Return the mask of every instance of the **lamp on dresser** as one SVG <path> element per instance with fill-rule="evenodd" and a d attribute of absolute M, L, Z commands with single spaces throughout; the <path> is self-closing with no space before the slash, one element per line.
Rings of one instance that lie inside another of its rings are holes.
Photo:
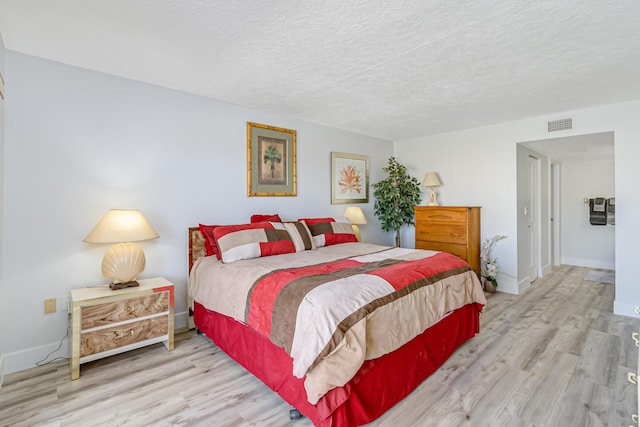
<path fill-rule="evenodd" d="M 143 241 L 158 238 L 159 236 L 139 210 L 133 210 L 111 209 L 99 222 L 83 241 L 90 243 L 117 243 L 105 253 L 102 263 L 102 272 L 104 276 L 111 279 L 110 288 L 115 289 L 138 286 L 137 277 L 145 268 L 146 260 L 143 250 L 137 245 L 131 242 Z"/>
<path fill-rule="evenodd" d="M 429 197 L 428 201 L 427 206 L 439 206 L 437 199 L 437 195 L 434 189 L 434 187 L 440 186 L 441 184 L 437 174 L 433 172 L 426 173 L 421 186 L 430 188 Z"/>
<path fill-rule="evenodd" d="M 357 239 L 360 243 L 361 239 L 361 234 L 358 225 L 362 225 L 367 223 L 366 219 L 363 212 L 361 208 L 356 206 L 350 206 L 345 209 L 344 216 L 350 220 L 353 229 Z"/>

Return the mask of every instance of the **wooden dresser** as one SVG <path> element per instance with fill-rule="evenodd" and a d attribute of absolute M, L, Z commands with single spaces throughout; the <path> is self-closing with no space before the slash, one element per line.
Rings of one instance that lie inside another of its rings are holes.
<path fill-rule="evenodd" d="M 480 207 L 434 206 L 415 206 L 415 247 L 419 249 L 428 249 L 449 252 L 465 260 L 480 277 Z"/>
<path fill-rule="evenodd" d="M 170 351 L 174 347 L 174 286 L 164 278 L 158 277 L 150 279 L 139 280 L 140 286 L 114 290 L 106 286 L 71 290 L 72 314 L 71 364 L 71 378 L 78 379 L 80 372 L 80 364 L 152 344 L 162 342 Z"/>

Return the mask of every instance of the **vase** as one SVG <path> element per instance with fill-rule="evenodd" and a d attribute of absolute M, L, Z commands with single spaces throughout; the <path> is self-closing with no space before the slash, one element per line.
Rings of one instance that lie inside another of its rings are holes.
<path fill-rule="evenodd" d="M 486 279 L 484 282 L 484 290 L 487 292 L 491 293 L 495 293 L 496 291 L 497 284 L 496 280 L 492 280 Z"/>

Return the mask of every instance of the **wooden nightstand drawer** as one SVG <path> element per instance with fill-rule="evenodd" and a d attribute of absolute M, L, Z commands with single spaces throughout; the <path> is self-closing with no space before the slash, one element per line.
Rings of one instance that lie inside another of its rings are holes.
<path fill-rule="evenodd" d="M 121 324 L 115 327 L 103 328 L 93 331 L 83 332 L 81 336 L 81 343 L 80 356 L 84 357 L 89 355 L 107 351 L 161 336 L 166 335 L 168 331 L 168 318 L 164 316 L 129 323 Z"/>
<path fill-rule="evenodd" d="M 452 222 L 466 224 L 467 222 L 468 214 L 466 210 L 456 209 L 449 209 L 445 207 L 429 207 L 429 210 L 415 210 L 415 221 L 422 221 L 445 222 Z"/>
<path fill-rule="evenodd" d="M 457 256 L 467 261 L 467 249 L 466 245 L 446 243 L 427 241 L 421 241 L 417 240 L 415 245 L 417 249 L 425 249 L 437 251 L 447 252 Z"/>
<path fill-rule="evenodd" d="M 467 238 L 466 226 L 463 224 L 442 224 L 437 227 L 421 226 L 417 223 L 416 232 L 416 239 L 426 241 L 442 242 L 462 244 L 466 244 Z"/>
<path fill-rule="evenodd" d="M 159 313 L 168 312 L 169 308 L 169 292 L 156 293 L 156 294 L 107 303 L 84 307 L 82 309 L 82 330 L 93 328 L 100 326 L 107 325 Z"/>

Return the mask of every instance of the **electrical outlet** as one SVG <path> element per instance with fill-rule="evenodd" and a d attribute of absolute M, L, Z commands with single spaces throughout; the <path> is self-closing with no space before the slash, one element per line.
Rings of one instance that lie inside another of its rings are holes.
<path fill-rule="evenodd" d="M 56 298 L 52 298 L 48 299 L 44 299 L 44 312 L 45 314 L 54 313 L 56 312 L 56 302 L 57 304 Z"/>
<path fill-rule="evenodd" d="M 69 311 L 69 305 L 70 297 L 68 296 L 63 296 L 59 298 L 58 299 L 58 310 L 65 312 Z"/>

